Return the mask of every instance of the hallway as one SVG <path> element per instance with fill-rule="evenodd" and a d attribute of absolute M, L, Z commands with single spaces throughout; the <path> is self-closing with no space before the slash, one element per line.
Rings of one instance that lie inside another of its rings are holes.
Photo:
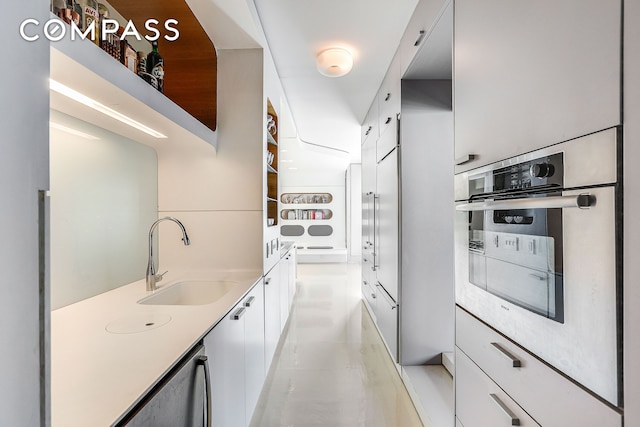
<path fill-rule="evenodd" d="M 295 426 L 300 427 L 356 427 L 410 427 L 422 425 L 416 411 L 360 297 L 360 264 L 298 264 L 297 293 L 288 325 L 279 347 L 252 420 L 251 427 Z"/>

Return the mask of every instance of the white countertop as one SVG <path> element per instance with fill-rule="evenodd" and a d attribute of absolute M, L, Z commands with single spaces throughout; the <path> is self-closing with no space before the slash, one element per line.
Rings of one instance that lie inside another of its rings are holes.
<path fill-rule="evenodd" d="M 162 282 L 164 286 L 186 279 L 227 280 L 239 283 L 218 301 L 207 305 L 178 306 L 141 305 L 136 302 L 148 295 L 145 289 L 145 281 L 141 280 L 51 312 L 52 427 L 110 426 L 122 416 L 244 296 L 263 275 L 259 270 L 246 271 L 168 272 Z M 155 322 L 160 324 L 169 321 L 161 326 L 136 333 L 113 333 L 106 330 L 107 325 L 133 325 Z"/>

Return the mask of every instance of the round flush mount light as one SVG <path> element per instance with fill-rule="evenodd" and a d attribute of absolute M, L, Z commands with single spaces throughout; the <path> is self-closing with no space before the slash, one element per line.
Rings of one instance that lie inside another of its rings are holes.
<path fill-rule="evenodd" d="M 350 52 L 341 48 L 330 48 L 320 52 L 317 56 L 317 69 L 322 74 L 329 77 L 339 77 L 345 75 L 351 71 L 353 64 L 353 58 Z"/>

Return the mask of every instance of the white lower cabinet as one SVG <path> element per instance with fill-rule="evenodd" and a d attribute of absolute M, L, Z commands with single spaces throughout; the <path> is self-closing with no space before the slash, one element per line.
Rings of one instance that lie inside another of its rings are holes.
<path fill-rule="evenodd" d="M 264 363 L 265 351 L 264 296 L 264 287 L 261 281 L 247 296 L 243 301 L 246 310 L 245 319 L 245 401 L 246 425 L 248 426 L 259 398 L 266 375 Z"/>
<path fill-rule="evenodd" d="M 264 361 L 265 371 L 268 372 L 281 334 L 281 313 L 280 294 L 281 290 L 280 281 L 280 268 L 276 264 L 264 278 L 264 300 L 265 338 L 265 357 Z"/>
<path fill-rule="evenodd" d="M 398 363 L 398 305 L 381 284 L 379 282 L 376 286 L 376 303 L 375 310 L 377 325 L 384 340 L 395 363 Z"/>
<path fill-rule="evenodd" d="M 293 246 L 290 251 L 288 255 L 288 264 L 289 268 L 288 272 L 289 298 L 289 312 L 293 303 L 296 291 L 297 275 L 297 251 L 295 246 Z"/>
<path fill-rule="evenodd" d="M 589 427 L 622 427 L 622 415 L 620 410 L 612 407 L 594 396 L 588 391 L 557 371 L 549 367 L 523 348 L 494 330 L 461 308 L 456 308 L 456 362 L 455 371 L 456 415 L 465 427 L 511 425 L 484 423 L 484 412 L 488 413 L 501 405 L 493 398 L 480 397 L 479 393 L 495 395 L 508 408 L 519 416 L 521 408 L 538 423 L 546 427 L 582 426 Z M 519 425 L 537 425 L 535 424 L 523 424 L 525 417 Z M 482 374 L 482 382 L 477 378 Z"/>
<path fill-rule="evenodd" d="M 460 350 L 456 348 L 456 381 L 455 396 L 457 408 L 456 414 L 459 421 L 465 427 L 483 427 L 490 426 L 495 427 L 516 425 L 521 426 L 540 426 L 529 415 L 498 386 L 470 359 Z"/>
<path fill-rule="evenodd" d="M 288 319 L 290 304 L 289 288 L 290 284 L 289 270 L 290 258 L 289 252 L 281 258 L 279 263 L 280 277 L 280 325 L 281 333 L 284 328 Z"/>
<path fill-rule="evenodd" d="M 238 427 L 245 427 L 246 423 L 245 392 L 245 318 L 235 319 L 241 310 L 245 310 L 241 303 L 235 307 L 205 336 L 204 341 L 206 352 L 210 363 L 212 400 L 212 422 L 213 426 Z"/>
<path fill-rule="evenodd" d="M 263 285 L 259 282 L 204 338 L 205 351 L 209 359 L 211 374 L 212 408 L 212 422 L 214 426 L 237 427 L 246 427 L 249 423 L 254 410 L 265 378 L 264 359 Z"/>

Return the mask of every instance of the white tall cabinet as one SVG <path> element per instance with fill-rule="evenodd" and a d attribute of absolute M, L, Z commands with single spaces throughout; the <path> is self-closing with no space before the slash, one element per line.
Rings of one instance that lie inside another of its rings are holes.
<path fill-rule="evenodd" d="M 472 0 L 456 0 L 455 5 L 455 153 L 457 173 L 620 124 L 621 1 L 579 0 L 550 1 L 494 0 L 480 2 Z"/>
<path fill-rule="evenodd" d="M 1 288 L 3 296 L 0 301 L 0 346 L 0 417 L 3 425 L 17 425 L 42 426 L 49 425 L 49 374 L 48 357 L 49 339 L 48 272 L 40 261 L 48 242 L 39 241 L 47 219 L 45 213 L 39 218 L 38 190 L 48 190 L 49 155 L 48 150 L 49 93 L 48 88 L 49 54 L 49 42 L 44 38 L 28 45 L 19 35 L 19 25 L 25 18 L 33 18 L 45 23 L 49 16 L 49 1 L 35 0 L 26 2 L 13 2 L 3 5 L 7 13 L 3 15 L 0 31 L 8 56 L 4 66 L 0 68 L 0 85 L 3 96 L 0 102 L 0 114 L 2 118 L 2 157 L 0 161 L 0 196 L 2 200 L 0 218 L 6 226 L 0 243 L 3 277 Z"/>

